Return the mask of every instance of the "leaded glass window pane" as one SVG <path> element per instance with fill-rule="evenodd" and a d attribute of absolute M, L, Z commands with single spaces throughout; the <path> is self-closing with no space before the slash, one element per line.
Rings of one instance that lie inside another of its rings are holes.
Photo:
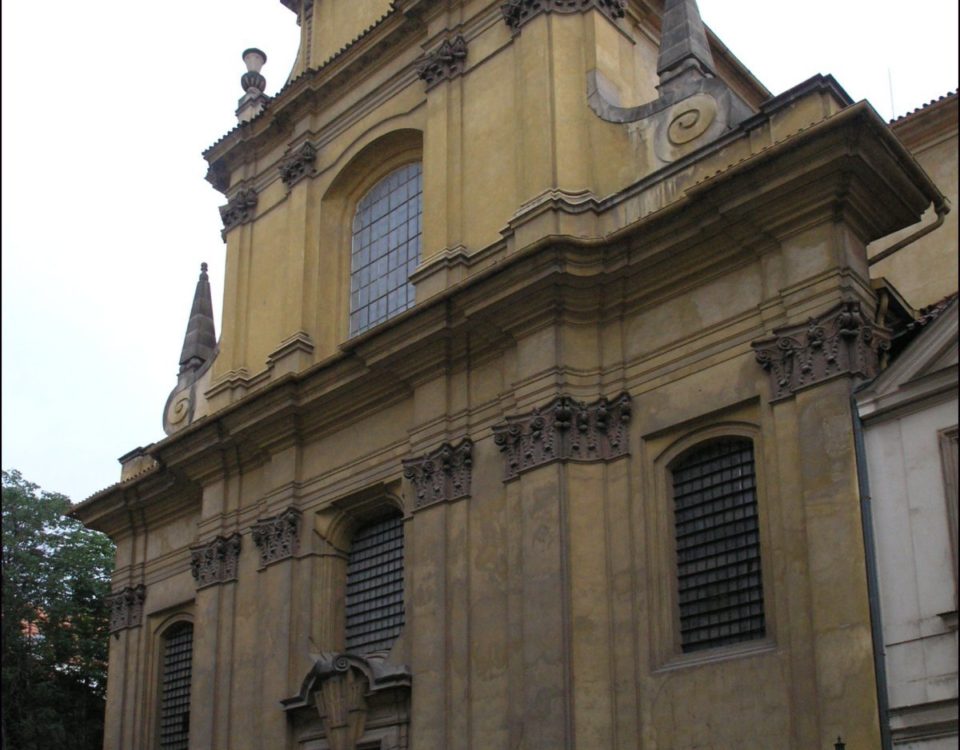
<path fill-rule="evenodd" d="M 362 198 L 357 207 L 353 224 L 351 266 L 350 336 L 356 335 L 408 309 L 414 302 L 414 289 L 407 279 L 418 264 L 420 252 L 420 218 L 422 211 L 422 180 L 420 163 L 416 162 L 397 169 L 378 183 Z"/>
<path fill-rule="evenodd" d="M 753 444 L 749 439 L 727 438 L 711 442 L 690 452 L 673 469 L 673 488 L 682 651 L 687 652 L 763 637 L 765 630 Z"/>

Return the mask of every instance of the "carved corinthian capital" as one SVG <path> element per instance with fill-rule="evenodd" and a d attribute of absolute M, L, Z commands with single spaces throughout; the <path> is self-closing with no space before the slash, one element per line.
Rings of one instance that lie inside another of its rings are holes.
<path fill-rule="evenodd" d="M 220 213 L 223 224 L 223 232 L 225 233 L 236 226 L 251 221 L 254 217 L 255 210 L 258 200 L 256 191 L 251 188 L 245 188 L 240 190 L 230 199 L 226 205 L 219 208 Z"/>
<path fill-rule="evenodd" d="M 503 480 L 507 481 L 530 469 L 558 460 L 592 461 L 613 459 L 628 454 L 628 426 L 631 415 L 631 402 L 629 394 L 625 393 L 613 400 L 603 397 L 589 405 L 566 396 L 559 396 L 545 407 L 534 409 L 528 416 L 508 417 L 506 423 L 494 427 L 494 438 L 503 455 Z"/>
<path fill-rule="evenodd" d="M 505 21 L 515 35 L 519 32 L 521 27 L 528 21 L 537 15 L 550 12 L 561 13 L 575 13 L 582 12 L 592 9 L 597 9 L 613 20 L 625 16 L 626 0 L 508 0 L 501 5 L 501 12 Z"/>
<path fill-rule="evenodd" d="M 298 149 L 284 159 L 279 166 L 282 181 L 288 189 L 304 177 L 311 173 L 317 154 L 316 148 L 307 141 L 301 145 Z"/>
<path fill-rule="evenodd" d="M 274 562 L 294 556 L 298 550 L 301 515 L 300 511 L 293 508 L 289 508 L 277 516 L 258 520 L 251 528 L 253 540 L 259 551 L 261 568 Z"/>
<path fill-rule="evenodd" d="M 404 460 L 404 476 L 410 480 L 416 493 L 415 508 L 421 508 L 434 503 L 455 500 L 469 496 L 470 492 L 472 465 L 472 441 L 465 439 L 455 447 L 449 443 L 445 443 L 438 449 L 422 457 Z"/>
<path fill-rule="evenodd" d="M 890 348 L 890 331 L 874 325 L 864 316 L 859 302 L 849 301 L 842 303 L 818 317 L 809 319 L 807 323 L 775 329 L 773 336 L 752 343 L 757 361 L 770 377 L 771 401 L 789 397 L 801 389 L 841 375 L 852 375 L 870 379 L 879 373 L 882 354 Z"/>
<path fill-rule="evenodd" d="M 146 587 L 141 584 L 135 587 L 127 587 L 107 598 L 110 610 L 110 633 L 116 633 L 123 629 L 141 626 L 143 607 L 146 595 Z"/>
<path fill-rule="evenodd" d="M 238 532 L 228 537 L 218 536 L 206 544 L 201 546 L 191 548 L 191 571 L 198 589 L 207 586 L 237 579 L 237 569 L 242 537 Z"/>
<path fill-rule="evenodd" d="M 467 54 L 467 44 L 465 39 L 461 34 L 451 39 L 444 40 L 438 49 L 428 54 L 418 69 L 418 75 L 425 83 L 428 91 L 442 81 L 452 79 L 462 74 Z"/>

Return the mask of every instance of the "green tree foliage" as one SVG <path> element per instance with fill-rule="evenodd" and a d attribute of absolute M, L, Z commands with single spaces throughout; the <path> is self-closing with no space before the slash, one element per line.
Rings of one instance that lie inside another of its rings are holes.
<path fill-rule="evenodd" d="M 15 471 L 2 471 L 2 746 L 11 750 L 47 750 L 53 747 L 99 750 L 102 744 L 109 620 L 107 602 L 114 559 L 114 545 L 105 535 L 87 529 L 78 521 L 65 516 L 72 504 L 64 495 L 45 492 Z"/>

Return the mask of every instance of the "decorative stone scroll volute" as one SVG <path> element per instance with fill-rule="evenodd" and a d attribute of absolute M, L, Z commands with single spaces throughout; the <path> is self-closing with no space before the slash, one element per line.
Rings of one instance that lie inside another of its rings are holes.
<path fill-rule="evenodd" d="M 242 538 L 239 533 L 235 533 L 228 537 L 218 536 L 206 544 L 201 546 L 191 548 L 191 571 L 198 589 L 211 585 L 231 581 L 237 579 L 237 570 Z"/>
<path fill-rule="evenodd" d="M 279 166 L 281 178 L 288 190 L 296 183 L 311 173 L 317 156 L 317 150 L 311 143 L 305 142 L 295 151 L 284 159 Z"/>
<path fill-rule="evenodd" d="M 377 747 L 407 748 L 406 730 L 409 719 L 409 707 L 411 676 L 408 668 L 388 662 L 384 653 L 362 656 L 351 654 L 321 654 L 303 682 L 299 694 L 281 701 L 286 712 L 301 712 L 313 703 L 321 721 L 326 742 L 331 750 L 357 750 L 368 723 L 374 724 L 385 736 L 375 743 Z"/>
<path fill-rule="evenodd" d="M 501 12 L 505 21 L 515 34 L 519 33 L 521 27 L 528 21 L 541 13 L 553 12 L 558 13 L 576 13 L 596 8 L 612 19 L 624 18 L 627 0 L 507 0 L 501 7 Z"/>
<path fill-rule="evenodd" d="M 472 442 L 468 439 L 464 439 L 455 447 L 449 443 L 445 443 L 438 449 L 422 457 L 403 460 L 404 476 L 411 481 L 416 493 L 415 508 L 418 509 L 434 503 L 457 500 L 469 496 L 471 487 L 472 465 Z"/>
<path fill-rule="evenodd" d="M 447 39 L 443 41 L 439 48 L 427 55 L 425 61 L 418 67 L 418 75 L 425 82 L 427 91 L 443 81 L 452 79 L 462 74 L 467 54 L 467 44 L 465 39 L 462 35 L 458 35 L 452 39 Z"/>
<path fill-rule="evenodd" d="M 229 199 L 227 204 L 219 208 L 223 226 L 223 235 L 234 227 L 253 220 L 258 199 L 256 191 L 252 188 L 242 188 L 233 197 Z"/>
<path fill-rule="evenodd" d="M 628 454 L 628 427 L 631 416 L 631 400 L 629 394 L 624 393 L 613 400 L 603 397 L 589 405 L 567 396 L 559 396 L 545 407 L 534 409 L 528 416 L 508 417 L 506 424 L 494 426 L 494 438 L 503 455 L 503 480 L 510 480 L 527 470 L 558 460 L 590 461 L 609 460 Z"/>
<path fill-rule="evenodd" d="M 109 628 L 111 633 L 118 633 L 121 629 L 139 627 L 142 621 L 143 606 L 146 598 L 146 587 L 141 584 L 135 587 L 126 587 L 108 598 L 108 603 L 110 610 L 110 623 Z"/>
<path fill-rule="evenodd" d="M 259 551 L 261 569 L 274 562 L 294 556 L 298 552 L 301 517 L 300 511 L 294 508 L 289 508 L 282 513 L 276 516 L 258 520 L 252 527 L 252 538 Z"/>
<path fill-rule="evenodd" d="M 771 402 L 791 396 L 801 389 L 840 375 L 854 375 L 869 379 L 879 374 L 883 353 L 890 348 L 890 331 L 872 324 L 864 315 L 859 302 L 849 301 L 840 304 L 817 318 L 810 318 L 807 323 L 776 329 L 773 336 L 752 343 L 758 363 L 770 374 Z"/>

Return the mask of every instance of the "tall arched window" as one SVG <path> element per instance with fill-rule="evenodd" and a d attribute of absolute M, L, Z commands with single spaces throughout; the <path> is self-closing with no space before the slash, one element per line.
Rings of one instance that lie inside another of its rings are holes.
<path fill-rule="evenodd" d="M 421 164 L 414 162 L 394 170 L 364 195 L 357 205 L 352 228 L 350 326 L 350 336 L 358 334 L 411 307 L 414 302 L 414 289 L 407 279 L 419 263 L 421 232 L 422 195 Z"/>
<path fill-rule="evenodd" d="M 681 645 L 684 653 L 764 637 L 765 627 L 753 442 L 748 438 L 726 437 L 699 445 L 683 455 L 672 467 Z"/>
<path fill-rule="evenodd" d="M 362 654 L 389 649 L 404 626 L 404 572 L 403 517 L 398 513 L 364 525 L 354 534 L 348 558 L 346 600 L 346 650 L 351 653 Z"/>
<path fill-rule="evenodd" d="M 189 742 L 190 698 L 192 663 L 193 626 L 189 623 L 178 623 L 166 630 L 162 636 L 159 735 L 159 750 L 187 750 Z"/>

